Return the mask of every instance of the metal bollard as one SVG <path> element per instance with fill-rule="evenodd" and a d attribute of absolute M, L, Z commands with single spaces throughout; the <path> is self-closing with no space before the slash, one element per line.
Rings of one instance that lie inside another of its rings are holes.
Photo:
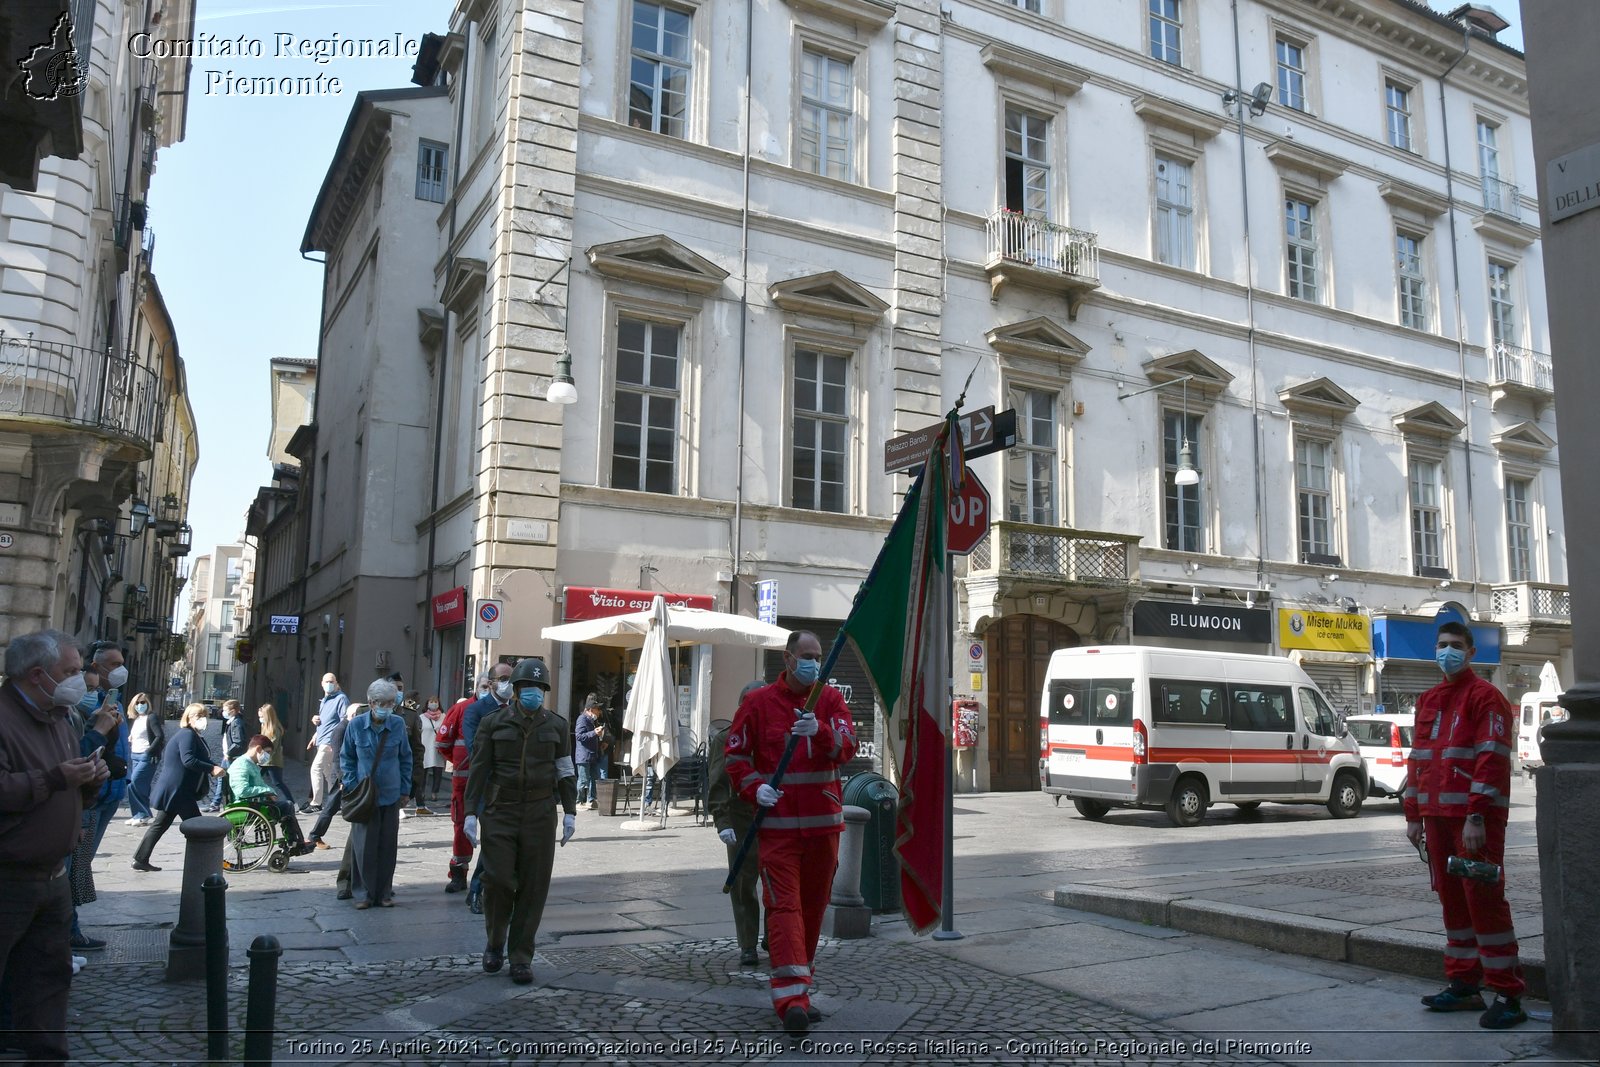
<path fill-rule="evenodd" d="M 228 1057 L 227 979 L 228 950 L 225 894 L 228 886 L 220 874 L 212 874 L 202 884 L 205 924 L 205 965 L 207 1016 L 207 1037 L 208 1059 L 221 1063 Z"/>
<path fill-rule="evenodd" d="M 244 1061 L 246 1067 L 271 1064 L 275 1013 L 277 970 L 282 949 L 277 939 L 269 934 L 256 937 L 247 951 L 250 961 L 250 967 L 245 1028 Z"/>

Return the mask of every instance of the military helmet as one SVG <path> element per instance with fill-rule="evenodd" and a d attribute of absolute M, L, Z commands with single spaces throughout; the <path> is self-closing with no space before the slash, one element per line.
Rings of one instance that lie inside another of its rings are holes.
<path fill-rule="evenodd" d="M 533 683 L 548 692 L 551 688 L 549 681 L 548 669 L 544 661 L 536 658 L 526 658 L 521 660 L 514 666 L 510 679 L 513 684 L 524 682 Z"/>

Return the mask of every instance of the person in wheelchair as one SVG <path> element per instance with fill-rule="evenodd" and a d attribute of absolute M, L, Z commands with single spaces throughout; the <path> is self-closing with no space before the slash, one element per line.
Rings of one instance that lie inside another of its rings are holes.
<path fill-rule="evenodd" d="M 315 846 L 306 840 L 296 818 L 293 806 L 282 799 L 272 785 L 268 784 L 261 770 L 262 766 L 270 761 L 274 741 L 264 735 L 258 734 L 251 737 L 244 755 L 230 763 L 227 774 L 228 782 L 234 803 L 256 807 L 278 824 L 290 847 L 290 855 L 301 855 L 312 851 Z"/>

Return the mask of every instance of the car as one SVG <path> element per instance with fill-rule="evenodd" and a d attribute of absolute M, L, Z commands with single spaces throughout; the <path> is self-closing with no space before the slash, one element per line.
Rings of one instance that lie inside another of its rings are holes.
<path fill-rule="evenodd" d="M 1407 763 L 1412 742 L 1415 719 L 1414 714 L 1371 714 L 1350 716 L 1346 720 L 1346 726 L 1359 745 L 1368 770 L 1369 796 L 1399 798 L 1404 791 L 1407 777 Z"/>

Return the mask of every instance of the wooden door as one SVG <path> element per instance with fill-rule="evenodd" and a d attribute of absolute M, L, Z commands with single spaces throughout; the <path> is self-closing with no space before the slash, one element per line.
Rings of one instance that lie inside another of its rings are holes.
<path fill-rule="evenodd" d="M 991 686 L 988 713 L 990 788 L 995 791 L 1023 791 L 1039 789 L 1039 758 L 1040 748 L 1039 709 L 1045 673 L 1053 650 L 1079 645 L 1079 637 L 1070 627 L 1037 616 L 1022 614 L 1007 617 L 996 622 L 985 634 Z"/>

